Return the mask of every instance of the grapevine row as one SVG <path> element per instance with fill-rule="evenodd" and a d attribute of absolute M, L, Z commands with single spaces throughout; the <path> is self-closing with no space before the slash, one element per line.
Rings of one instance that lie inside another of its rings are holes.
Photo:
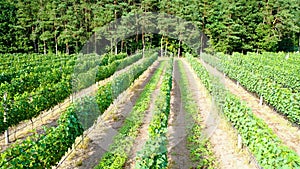
<path fill-rule="evenodd" d="M 92 120 L 90 119 L 81 119 L 82 117 L 91 118 L 87 116 L 93 116 L 95 120 L 104 110 L 92 110 L 91 105 L 94 99 L 85 98 L 74 103 L 68 107 L 67 111 L 63 113 L 58 122 L 58 126 L 48 129 L 44 135 L 36 135 L 29 137 L 24 141 L 20 143 L 16 143 L 1 154 L 0 165 L 1 168 L 50 168 L 58 162 L 65 153 L 72 145 L 77 137 L 83 134 L 83 128 L 87 127 L 94 122 L 90 122 L 87 126 L 85 120 Z M 129 70 L 117 76 L 109 82 L 105 84 L 99 89 L 99 93 L 106 92 L 101 90 L 105 88 L 104 86 L 110 86 L 110 84 L 116 85 L 115 88 L 120 88 L 119 93 L 125 90 L 130 86 L 124 87 L 122 83 L 116 83 L 116 81 L 121 82 L 118 80 L 122 79 L 126 81 L 129 85 L 144 71 L 157 59 L 157 55 L 153 55 L 152 57 L 146 58 L 140 64 L 131 66 Z M 96 98 L 99 106 L 107 104 L 105 96 L 98 94 Z M 139 73 L 132 76 L 131 72 L 139 70 Z M 114 90 L 110 87 L 104 90 Z M 132 79 L 128 82 L 128 77 Z M 94 104 L 92 107 L 96 107 Z M 95 115 L 94 113 L 100 113 Z"/>
<path fill-rule="evenodd" d="M 282 142 L 267 125 L 265 122 L 255 116 L 251 110 L 235 96 L 226 90 L 218 80 L 208 73 L 208 72 L 201 64 L 198 59 L 191 57 L 187 57 L 190 64 L 195 71 L 197 75 L 205 86 L 214 97 L 217 105 L 237 131 L 242 136 L 243 142 L 249 149 L 255 157 L 261 167 L 266 168 L 300 168 L 300 157 L 292 150 L 285 146 Z"/>
<path fill-rule="evenodd" d="M 78 120 L 74 105 L 68 107 L 67 111 L 59 118 L 57 127 L 48 129 L 44 135 L 35 135 L 28 138 L 24 141 L 20 143 L 15 143 L 12 147 L 8 148 L 5 152 L 1 153 L 0 166 L 2 168 L 39 168 L 49 168 L 57 162 L 65 153 L 72 145 L 77 137 L 83 133 L 83 129 L 81 125 Z"/>
<path fill-rule="evenodd" d="M 162 82 L 159 93 L 156 100 L 155 99 L 153 116 L 148 128 L 149 135 L 148 139 L 143 147 L 143 149 L 137 152 L 136 163 L 135 168 L 166 168 L 168 164 L 167 153 L 167 136 L 166 138 L 167 131 L 168 121 L 170 110 L 170 92 L 172 88 L 172 81 L 173 63 L 173 59 L 168 61 L 165 74 L 164 74 Z"/>
<path fill-rule="evenodd" d="M 14 65 L 6 69 L 1 71 L 2 72 L 0 75 L 0 84 L 5 82 L 9 83 L 16 77 L 23 76 L 32 72 L 33 73 L 37 73 L 44 72 L 50 70 L 54 68 L 61 69 L 64 65 L 68 65 L 73 66 L 75 63 L 75 55 L 66 56 L 62 55 L 62 59 L 57 60 L 59 61 L 46 60 L 36 64 L 30 64 L 30 63 L 27 59 L 27 63 L 21 66 Z"/>
<path fill-rule="evenodd" d="M 34 67 L 40 64 L 48 62 L 57 62 L 65 60 L 70 60 L 68 59 L 73 58 L 77 55 L 59 55 L 49 54 L 45 55 L 35 54 L 1 54 L 0 61 L 0 70 L 9 69 L 13 69 L 18 70 L 23 69 L 27 67 Z"/>
<path fill-rule="evenodd" d="M 2 100 L 0 107 L 0 132 L 2 132 L 11 126 L 16 125 L 21 121 L 30 119 L 39 115 L 41 111 L 47 110 L 61 102 L 69 96 L 72 92 L 71 77 L 70 75 L 66 75 L 66 77 L 62 78 L 61 81 L 55 84 L 46 84 L 37 88 L 31 92 L 25 92 L 22 94 L 11 97 L 8 94 L 7 100 Z M 4 110 L 7 114 L 6 120 L 7 119 L 6 123 L 4 123 Z M 130 64 L 132 63 L 127 62 L 127 59 L 123 59 L 126 63 Z M 94 82 L 93 80 L 88 83 Z M 95 78 L 95 76 L 92 77 Z M 113 57 L 116 58 L 118 57 Z M 136 60 L 131 60 L 134 61 Z M 83 86 L 86 87 L 88 86 Z"/>
<path fill-rule="evenodd" d="M 294 89 L 286 88 L 267 77 L 272 76 L 281 76 L 272 73 L 272 72 L 265 73 L 260 71 L 258 72 L 253 72 L 256 66 L 251 65 L 247 65 L 235 62 L 234 63 L 234 59 L 229 60 L 221 57 L 219 61 L 212 56 L 206 56 L 204 55 L 203 59 L 210 64 L 216 66 L 219 70 L 224 72 L 227 76 L 237 81 L 250 92 L 253 92 L 260 96 L 262 96 L 265 102 L 272 106 L 278 111 L 280 112 L 288 118 L 288 120 L 296 124 L 300 125 L 300 91 L 294 92 Z M 247 62 L 252 58 L 248 58 L 247 61 L 242 61 Z M 286 78 L 286 83 L 291 83 L 287 80 Z M 297 85 L 299 85 L 299 81 L 296 81 Z M 290 80 L 295 78 L 289 77 Z"/>
<path fill-rule="evenodd" d="M 268 59 L 268 58 L 265 54 L 255 55 L 244 55 L 236 53 L 233 53 L 235 54 L 231 56 L 227 55 L 221 55 L 222 62 L 226 65 L 230 66 L 229 63 L 236 65 L 240 67 L 244 67 L 247 71 L 250 71 L 256 74 L 260 74 L 262 79 L 268 79 L 282 86 L 282 87 L 291 89 L 294 92 L 299 92 L 300 90 L 300 75 L 299 73 L 300 69 L 299 65 L 294 65 L 290 63 L 288 63 L 288 60 L 284 59 L 280 59 L 275 56 L 271 57 L 272 60 Z"/>

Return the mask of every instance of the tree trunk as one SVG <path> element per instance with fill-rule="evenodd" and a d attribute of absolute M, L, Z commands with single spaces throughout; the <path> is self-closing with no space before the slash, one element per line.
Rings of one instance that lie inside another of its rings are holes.
<path fill-rule="evenodd" d="M 136 52 L 138 52 L 138 38 L 139 34 L 138 29 L 138 25 L 136 25 Z M 137 24 L 138 22 L 137 23 L 138 20 L 137 15 L 135 15 L 135 20 Z"/>
<path fill-rule="evenodd" d="M 37 54 L 39 52 L 38 49 L 36 40 L 34 40 L 34 49 Z"/>
<path fill-rule="evenodd" d="M 34 51 L 37 53 L 38 53 L 36 41 L 36 39 L 33 40 L 34 47 Z M 34 26 L 32 26 L 32 29 L 31 31 L 33 34 L 34 30 Z"/>
<path fill-rule="evenodd" d="M 66 54 L 69 54 L 69 46 L 67 42 L 66 45 Z"/>
<path fill-rule="evenodd" d="M 39 41 L 35 41 L 35 49 L 36 47 L 35 51 L 36 49 L 38 54 L 39 52 Z"/>
<path fill-rule="evenodd" d="M 97 45 L 96 32 L 94 34 L 94 52 L 97 53 Z"/>
<path fill-rule="evenodd" d="M 118 53 L 118 49 L 117 45 L 118 45 L 116 41 L 115 43 L 115 55 L 119 54 Z"/>
<path fill-rule="evenodd" d="M 300 34 L 297 36 L 299 37 L 298 46 L 298 50 L 300 53 Z"/>
<path fill-rule="evenodd" d="M 56 33 L 54 33 L 55 47 L 55 52 L 57 56 L 58 54 L 58 44 L 57 40 L 56 31 L 55 22 L 54 24 L 54 32 Z"/>
<path fill-rule="evenodd" d="M 178 55 L 178 59 L 180 56 L 180 54 L 181 50 L 180 52 L 181 44 L 181 40 L 179 40 Z"/>
<path fill-rule="evenodd" d="M 204 15 L 202 21 L 202 25 L 201 36 L 201 40 L 200 44 L 201 42 L 200 51 L 200 56 L 203 52 L 204 42 L 203 43 L 204 39 L 204 35 L 205 37 L 204 31 L 206 23 L 206 19 L 205 18 L 206 14 L 205 13 L 207 12 L 204 12 Z M 204 4 L 205 6 L 205 3 Z"/>
<path fill-rule="evenodd" d="M 46 54 L 46 41 L 44 39 L 43 43 L 44 41 L 44 54 Z"/>
<path fill-rule="evenodd" d="M 87 54 L 90 53 L 90 43 L 91 45 L 90 41 L 85 42 L 87 43 L 86 48 L 86 52 Z"/>
<path fill-rule="evenodd" d="M 78 45 L 78 41 L 75 42 L 76 46 L 76 51 L 75 49 L 76 54 L 79 53 L 78 47 L 79 49 Z"/>
<path fill-rule="evenodd" d="M 167 44 L 168 42 L 166 40 L 165 47 L 165 56 L 167 56 Z"/>
<path fill-rule="evenodd" d="M 163 57 L 163 37 L 162 35 L 161 42 L 161 57 Z"/>
<path fill-rule="evenodd" d="M 116 39 L 115 46 L 115 55 L 119 54 L 118 53 L 118 49 L 117 44 L 118 46 L 117 38 L 119 37 L 116 37 L 115 41 Z M 118 8 L 115 8 L 114 12 L 115 20 L 116 22 L 117 20 L 117 10 L 116 9 Z M 117 0 L 114 0 L 114 5 L 117 6 Z M 114 29 L 115 27 L 115 31 L 117 26 L 115 25 L 117 24 L 115 21 Z"/>
<path fill-rule="evenodd" d="M 112 38 L 110 43 L 111 47 L 111 51 L 110 51 L 112 55 L 113 53 L 113 40 Z"/>
<path fill-rule="evenodd" d="M 121 52 L 123 52 L 124 40 L 122 38 L 121 45 L 121 50 L 120 48 Z"/>
<path fill-rule="evenodd" d="M 142 43 L 143 47 L 142 52 L 142 56 L 144 59 L 145 45 L 145 39 L 144 35 L 145 37 L 144 32 L 144 27 L 142 27 Z"/>
<path fill-rule="evenodd" d="M 85 16 L 84 14 L 85 22 L 85 24 L 89 25 L 87 15 L 88 11 L 87 13 L 87 9 L 88 8 L 84 7 L 84 12 Z M 86 28 L 86 32 L 89 32 L 88 27 L 87 25 Z"/>
<path fill-rule="evenodd" d="M 203 43 L 204 35 L 203 30 L 201 33 L 200 46 L 201 44 L 200 49 L 200 56 L 202 54 L 203 50 Z"/>
<path fill-rule="evenodd" d="M 56 55 L 58 55 L 58 45 L 56 35 L 55 37 L 55 47 Z"/>
<path fill-rule="evenodd" d="M 138 29 L 136 29 L 136 52 L 138 52 L 138 35 L 139 37 L 138 33 Z"/>

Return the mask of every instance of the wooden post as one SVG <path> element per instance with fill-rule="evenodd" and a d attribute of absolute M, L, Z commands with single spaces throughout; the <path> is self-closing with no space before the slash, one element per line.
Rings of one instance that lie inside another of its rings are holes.
<path fill-rule="evenodd" d="M 261 95 L 260 98 L 259 105 L 262 106 L 263 104 L 263 97 Z"/>
<path fill-rule="evenodd" d="M 238 149 L 242 149 L 243 147 L 242 142 L 242 138 L 240 134 L 238 134 Z"/>
<path fill-rule="evenodd" d="M 84 145 L 84 134 L 82 134 L 81 138 L 82 142 L 81 140 L 82 144 L 82 148 Z"/>
<path fill-rule="evenodd" d="M 236 84 L 237 86 L 238 87 L 239 87 L 239 83 L 238 80 Z"/>
<path fill-rule="evenodd" d="M 6 102 L 7 95 L 6 91 L 3 97 L 4 99 L 3 98 L 4 102 L 3 106 L 4 110 L 4 120 L 3 120 L 5 124 L 7 121 L 7 115 L 5 102 Z M 9 131 L 8 127 L 5 131 L 5 144 L 8 145 L 9 143 Z"/>

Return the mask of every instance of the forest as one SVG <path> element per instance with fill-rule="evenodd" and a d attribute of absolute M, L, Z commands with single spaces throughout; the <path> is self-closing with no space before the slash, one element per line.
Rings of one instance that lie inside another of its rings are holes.
<path fill-rule="evenodd" d="M 261 52 L 265 51 L 276 52 L 281 51 L 290 52 L 300 50 L 300 4 L 299 0 L 218 0 L 211 1 L 207 0 L 175 0 L 171 1 L 165 0 L 148 0 L 138 1 L 127 0 L 123 1 L 119 0 L 103 0 L 99 1 L 95 0 L 2 0 L 0 3 L 0 53 L 38 53 L 42 54 L 55 53 L 55 54 L 64 53 L 70 54 L 79 52 L 88 39 L 100 28 L 118 18 L 125 16 L 147 12 L 165 13 L 171 15 L 173 15 L 192 22 L 208 37 L 208 52 L 222 52 L 226 53 L 239 52 L 243 53 L 252 52 Z M 138 37 L 127 38 L 124 43 L 118 42 L 119 46 L 124 45 L 132 51 L 142 47 L 142 35 Z M 156 46 L 160 40 L 158 36 L 151 36 L 147 40 L 148 44 Z M 177 43 L 176 40 L 170 43 Z"/>

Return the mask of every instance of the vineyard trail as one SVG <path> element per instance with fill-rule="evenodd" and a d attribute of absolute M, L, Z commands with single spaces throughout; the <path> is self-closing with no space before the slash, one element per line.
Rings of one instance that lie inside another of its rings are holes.
<path fill-rule="evenodd" d="M 255 115 L 265 121 L 269 128 L 271 128 L 274 132 L 283 142 L 286 145 L 293 150 L 299 155 L 300 155 L 300 129 L 296 126 L 295 126 L 284 117 L 275 111 L 269 106 L 265 104 L 263 105 L 259 105 L 260 99 L 255 96 L 251 93 L 246 90 L 241 86 L 235 85 L 237 84 L 230 79 L 226 77 L 225 80 L 225 84 L 227 88 L 232 93 L 237 96 L 242 100 L 246 102 L 247 106 L 250 107 Z M 210 69 L 219 74 L 219 76 L 223 76 L 221 72 L 219 72 L 208 64 L 204 62 L 201 63 L 204 64 L 206 68 Z"/>
<path fill-rule="evenodd" d="M 151 100 L 150 105 L 148 109 L 145 114 L 142 125 L 139 130 L 138 136 L 136 138 L 133 145 L 129 155 L 126 163 L 125 164 L 125 169 L 133 169 L 135 166 L 135 159 L 137 152 L 141 151 L 146 142 L 149 138 L 148 128 L 153 116 L 154 110 L 155 101 L 159 93 L 161 84 L 162 84 L 163 76 L 161 76 L 157 85 L 156 88 L 151 95 Z M 164 72 L 166 71 L 164 68 Z"/>
<path fill-rule="evenodd" d="M 194 98 L 198 105 L 202 115 L 203 122 L 202 126 L 204 126 L 203 131 L 209 139 L 213 149 L 213 152 L 218 160 L 219 167 L 223 169 L 229 169 L 227 168 L 238 169 L 242 168 L 245 169 L 256 168 L 254 164 L 251 160 L 250 156 L 244 149 L 240 150 L 237 147 L 237 135 L 233 129 L 224 118 L 218 114 L 217 110 L 215 110 L 211 98 L 208 94 L 208 92 L 203 85 L 202 85 L 194 72 L 185 60 L 183 60 L 185 73 L 188 79 L 189 87 L 193 94 Z"/>
<path fill-rule="evenodd" d="M 169 142 L 168 149 L 168 160 L 170 168 L 175 169 L 189 168 L 192 166 L 192 162 L 189 158 L 189 151 L 187 148 L 187 134 L 186 127 L 188 123 L 186 117 L 185 119 L 186 113 L 184 110 L 182 101 L 181 96 L 181 91 L 179 83 L 180 78 L 181 74 L 180 74 L 177 62 L 179 61 L 175 60 L 174 62 L 173 77 L 173 84 L 171 94 L 171 107 L 169 119 L 168 124 L 168 138 Z"/>
<path fill-rule="evenodd" d="M 87 134 L 84 139 L 88 141 L 83 142 L 83 146 L 78 146 L 70 155 L 58 168 L 64 168 L 69 169 L 78 168 L 83 169 L 88 168 L 92 168 L 96 166 L 104 153 L 108 150 L 111 143 L 112 143 L 113 137 L 117 134 L 117 130 L 122 126 L 124 121 L 132 109 L 139 96 L 150 79 L 160 64 L 157 60 L 153 65 L 140 76 L 129 89 L 122 93 L 117 99 L 104 113 L 98 120 L 96 124 L 90 128 L 87 132 Z"/>

